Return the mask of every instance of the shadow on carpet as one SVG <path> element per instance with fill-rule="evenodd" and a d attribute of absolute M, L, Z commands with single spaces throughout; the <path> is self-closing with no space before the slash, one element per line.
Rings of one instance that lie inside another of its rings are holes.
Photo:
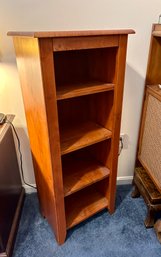
<path fill-rule="evenodd" d="M 51 230 L 46 220 L 42 218 L 39 212 L 38 202 L 36 194 L 28 194 L 26 197 L 19 228 L 14 250 L 13 257 L 127 257 L 161 257 L 161 246 L 157 239 L 153 229 L 146 229 L 143 224 L 146 214 L 146 207 L 142 199 L 143 198 L 132 199 L 130 195 L 131 193 L 131 186 L 118 186 L 117 190 L 116 205 L 116 211 L 112 216 L 105 210 L 96 215 L 72 229 L 68 231 L 66 242 L 62 246 L 58 246 Z"/>

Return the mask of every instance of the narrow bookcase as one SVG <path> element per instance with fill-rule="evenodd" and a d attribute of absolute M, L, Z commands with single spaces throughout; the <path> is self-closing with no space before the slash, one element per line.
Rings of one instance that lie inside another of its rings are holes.
<path fill-rule="evenodd" d="M 65 240 L 67 230 L 106 207 L 110 213 L 114 213 L 119 140 L 125 67 L 127 42 L 128 34 L 133 34 L 133 30 L 123 30 L 85 31 L 47 32 L 9 32 L 8 35 L 13 36 L 18 68 L 21 84 L 33 160 L 38 193 L 42 215 L 47 218 L 55 233 L 58 243 L 62 244 Z"/>

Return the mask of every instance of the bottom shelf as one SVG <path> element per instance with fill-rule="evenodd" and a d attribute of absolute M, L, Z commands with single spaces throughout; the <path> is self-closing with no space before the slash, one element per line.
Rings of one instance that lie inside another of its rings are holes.
<path fill-rule="evenodd" d="M 85 189 L 70 196 L 65 199 L 66 219 L 67 229 L 71 228 L 72 227 L 91 216 L 100 211 L 103 209 L 108 207 L 108 202 L 106 198 L 99 192 L 93 187 L 92 187 Z"/>

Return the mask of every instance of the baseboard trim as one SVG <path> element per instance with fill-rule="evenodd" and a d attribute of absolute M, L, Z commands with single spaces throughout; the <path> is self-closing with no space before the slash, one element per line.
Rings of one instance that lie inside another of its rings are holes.
<path fill-rule="evenodd" d="M 125 176 L 121 177 L 117 177 L 117 185 L 121 185 L 132 184 L 133 176 Z"/>

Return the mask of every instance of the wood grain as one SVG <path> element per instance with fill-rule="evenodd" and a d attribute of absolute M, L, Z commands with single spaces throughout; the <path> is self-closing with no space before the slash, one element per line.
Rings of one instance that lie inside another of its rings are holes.
<path fill-rule="evenodd" d="M 161 42 L 161 38 L 154 35 L 156 33 L 161 33 L 161 26 L 159 25 L 160 26 L 153 25 L 152 28 L 152 33 L 151 37 L 150 46 L 149 52 L 147 69 L 146 76 L 146 83 L 144 84 L 149 85 L 160 84 L 161 82 L 161 75 L 160 71 L 161 63 L 161 46 L 160 48 Z M 156 57 L 157 55 L 157 59 Z"/>
<path fill-rule="evenodd" d="M 52 48 L 52 39 L 39 39 L 39 47 L 41 67 L 43 84 L 43 88 L 45 103 L 45 109 L 46 113 L 48 130 L 48 134 L 49 138 L 48 139 L 50 150 L 51 171 L 51 176 L 52 180 L 49 182 L 52 182 L 52 188 L 54 192 L 55 200 L 51 192 L 46 202 L 54 199 L 55 203 L 54 207 L 56 213 L 55 217 L 56 221 L 56 229 L 57 227 L 56 236 L 57 240 L 60 244 L 64 243 L 66 236 L 66 232 L 65 213 L 63 189 L 61 160 L 60 143 L 59 128 L 57 107 L 56 94 L 55 76 L 54 71 L 54 62 Z M 50 205 L 48 205 L 48 221 L 52 224 L 54 219 L 52 211 Z M 47 174 L 45 168 L 43 171 L 44 178 Z M 45 68 L 48 67 L 48 69 Z"/>
<path fill-rule="evenodd" d="M 67 51 L 54 52 L 54 64 L 55 72 L 56 86 L 58 89 L 59 85 L 71 84 L 75 84 L 91 82 L 97 81 L 105 83 L 114 83 L 115 77 L 116 71 L 115 73 L 116 67 L 116 59 L 118 47 L 113 47 L 109 48 L 88 49 Z"/>
<path fill-rule="evenodd" d="M 98 94 L 92 95 L 89 100 L 90 110 L 90 119 L 93 120 L 101 126 L 107 129 L 112 131 L 113 127 L 114 111 L 114 97 L 115 89 L 110 91 Z M 116 84 L 115 87 L 117 86 Z"/>
<path fill-rule="evenodd" d="M 54 52 L 61 51 L 72 50 L 93 49 L 108 47 L 114 47 L 118 46 L 118 35 L 109 35 L 107 36 L 103 36 L 99 37 L 97 36 L 89 37 L 91 36 L 81 37 L 71 37 L 63 38 L 65 37 L 59 38 L 54 38 L 53 41 L 53 50 Z"/>
<path fill-rule="evenodd" d="M 60 134 L 61 150 L 61 155 L 63 155 L 74 151 L 82 148 L 110 138 L 111 138 L 112 134 L 111 131 L 108 130 L 100 126 L 93 122 L 88 122 L 81 124 L 77 124 L 74 126 L 68 126 L 67 128 L 63 128 L 63 132 L 62 130 Z"/>
<path fill-rule="evenodd" d="M 111 175 L 109 181 L 109 186 L 106 191 L 106 196 L 108 197 L 109 201 L 109 212 L 112 213 L 114 212 L 115 204 L 116 184 L 117 171 L 118 159 L 118 152 L 119 144 L 120 132 L 121 116 L 122 110 L 123 94 L 123 90 L 125 71 L 126 53 L 127 43 L 127 36 L 125 35 L 121 35 L 120 37 L 118 53 L 117 52 L 116 71 L 116 85 L 114 93 L 114 97 L 113 118 L 112 134 L 111 153 L 111 163 L 109 167 L 111 171 Z"/>
<path fill-rule="evenodd" d="M 20 78 L 28 128 L 30 139 L 30 143 L 34 166 L 36 182 L 38 190 L 38 193 L 42 215 L 46 217 L 54 230 L 57 239 L 60 244 L 65 241 L 66 232 L 65 217 L 63 203 L 63 189 L 61 181 L 61 172 L 56 171 L 61 170 L 59 138 L 57 119 L 57 113 L 56 104 L 54 108 L 54 103 L 56 103 L 56 92 L 54 92 L 54 77 L 52 48 L 52 40 L 47 40 L 40 42 L 36 39 L 26 38 L 14 37 L 14 42 L 17 59 L 17 62 Z M 50 64 L 47 71 L 43 70 L 47 64 Z M 54 186 L 54 182 L 57 182 L 57 187 Z M 55 173 L 51 170 L 55 167 Z M 53 146 L 53 136 L 55 140 Z M 56 194 L 59 190 L 59 195 Z M 53 134 L 50 133 L 52 129 Z M 53 150 L 54 152 L 54 159 L 53 156 Z M 52 109 L 50 108 L 52 103 Z M 57 203 L 57 209 L 55 206 Z M 54 181 L 53 178 L 53 173 L 54 175 Z M 54 120 L 54 122 L 50 121 Z"/>
<path fill-rule="evenodd" d="M 67 225 L 67 229 L 68 229 L 74 226 L 98 212 L 103 209 L 108 207 L 108 202 L 106 198 L 97 191 L 94 187 L 91 188 L 91 187 L 84 190 L 74 194 L 66 198 L 65 201 L 66 215 L 67 219 L 66 221 Z"/>
<path fill-rule="evenodd" d="M 57 100 L 67 99 L 70 98 L 86 95 L 92 94 L 109 91 L 114 89 L 114 84 L 110 83 L 110 84 L 97 81 L 98 82 L 90 82 L 84 83 L 70 84 L 60 85 L 57 89 Z"/>
<path fill-rule="evenodd" d="M 35 31 L 27 32 L 29 31 L 24 32 L 16 31 L 10 31 L 6 34 L 9 36 L 17 36 L 28 37 L 43 38 L 47 38 L 52 37 L 50 38 L 61 37 L 69 37 L 84 36 L 82 37 L 89 36 L 93 36 L 114 35 L 130 34 L 134 34 L 135 32 L 134 30 L 130 29 L 115 29 L 113 30 L 97 30 L 73 31 Z"/>
<path fill-rule="evenodd" d="M 103 179 L 109 176 L 110 172 L 108 168 L 105 167 L 100 163 L 93 158 L 89 157 L 88 155 L 84 156 L 80 156 L 70 155 L 63 161 L 63 175 L 64 191 L 64 195 L 67 196 L 86 187 Z"/>
<path fill-rule="evenodd" d="M 9 32 L 8 35 L 13 35 L 22 89 L 34 166 L 36 181 L 42 214 L 46 217 L 55 232 L 58 243 L 62 244 L 65 240 L 66 230 L 104 208 L 108 208 L 111 214 L 114 211 L 119 139 L 125 66 L 127 39 L 127 35 L 135 31 L 128 29 L 126 30 L 72 31 L 38 32 Z M 71 157 L 71 162 L 66 164 L 65 159 Z M 74 157 L 77 152 L 79 156 L 79 161 Z M 88 161 L 89 154 L 93 161 Z M 66 193 L 68 196 L 64 197 L 64 188 Z M 80 154 L 82 150 L 85 155 Z"/>
<path fill-rule="evenodd" d="M 144 126 L 145 122 L 147 109 L 148 105 L 148 101 L 149 91 L 147 90 L 145 95 L 143 104 L 142 115 L 141 121 L 139 134 L 138 147 L 138 151 L 137 155 L 139 156 L 141 152 L 142 142 L 144 130 Z"/>

